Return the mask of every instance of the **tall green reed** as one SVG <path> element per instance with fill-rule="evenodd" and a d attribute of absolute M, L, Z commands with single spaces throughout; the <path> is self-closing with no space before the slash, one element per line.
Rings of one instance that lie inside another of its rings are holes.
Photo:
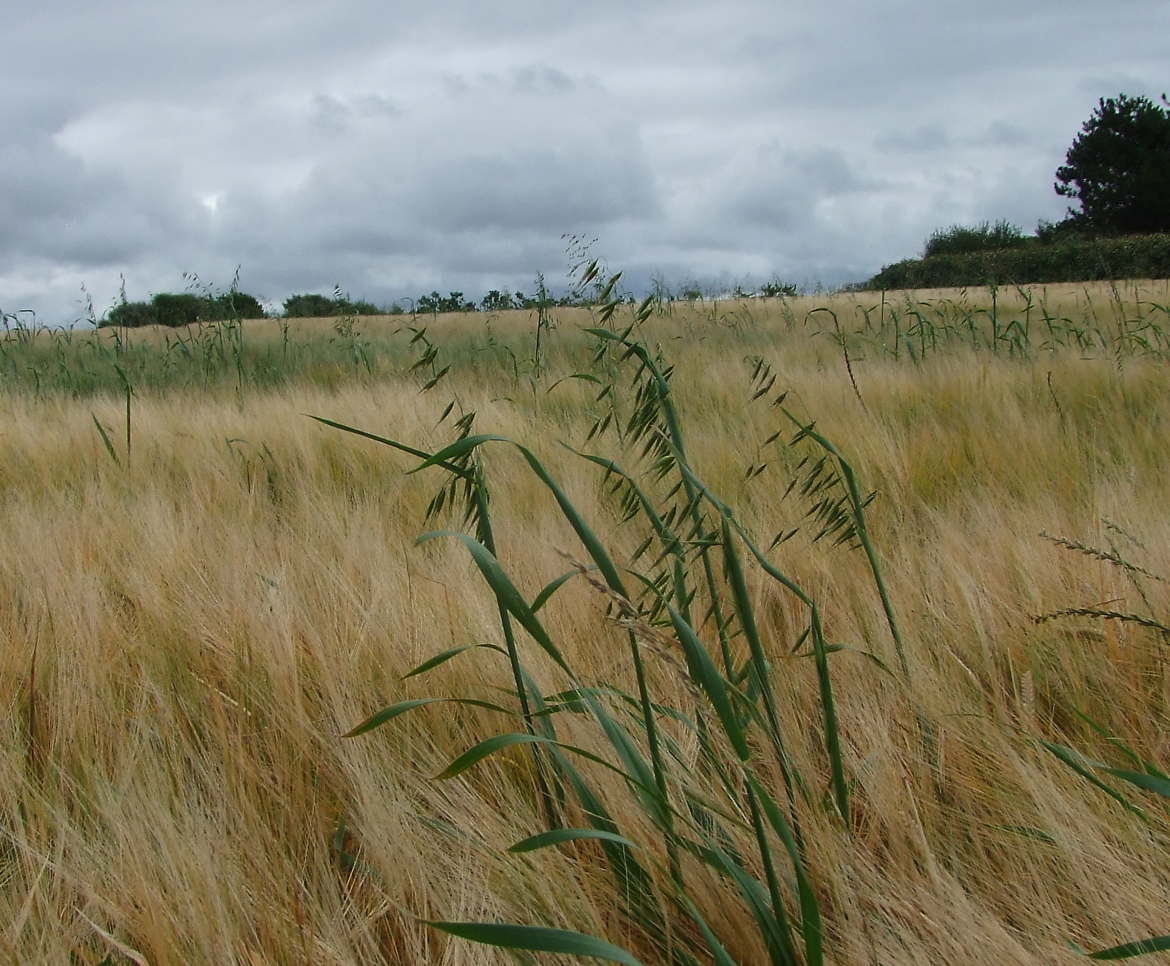
<path fill-rule="evenodd" d="M 611 434 L 632 465 L 626 470 L 613 457 L 572 450 L 596 468 L 638 545 L 627 567 L 622 566 L 535 452 L 514 439 L 470 432 L 471 419 L 462 419 L 460 438 L 433 453 L 321 417 L 318 421 L 422 459 L 412 472 L 441 470 L 447 499 L 427 510 L 431 517 L 458 493 L 469 530 L 430 530 L 418 542 L 446 539 L 462 543 L 496 601 L 503 645 L 469 645 L 440 652 L 406 674 L 414 678 L 470 653 L 497 654 L 509 664 L 522 730 L 487 737 L 454 759 L 437 778 L 449 780 L 509 747 L 541 749 L 536 790 L 549 828 L 511 846 L 516 854 L 588 840 L 600 845 L 610 874 L 614 903 L 636 936 L 639 953 L 659 963 L 735 962 L 726 947 L 756 943 L 774 966 L 823 963 L 826 939 L 815 875 L 803 843 L 802 823 L 824 804 L 810 791 L 819 781 L 801 772 L 781 723 L 774 662 L 781 642 L 770 639 L 746 575 L 749 562 L 799 604 L 806 626 L 788 650 L 807 644 L 815 662 L 823 755 L 838 834 L 850 834 L 850 781 L 833 691 L 830 657 L 818 602 L 763 551 L 732 507 L 717 496 L 689 455 L 666 360 L 641 339 L 639 331 L 656 307 L 651 298 L 634 308 L 629 323 L 617 328 L 619 273 L 602 284 L 593 326 L 584 331 L 594 342 L 593 371 L 570 374 L 598 384 L 601 411 L 586 442 Z M 530 601 L 513 582 L 495 544 L 483 451 L 500 445 L 514 452 L 542 484 L 581 544 L 570 570 L 554 578 Z M 585 580 L 606 602 L 608 618 L 626 633 L 634 690 L 613 681 L 592 681 L 569 661 L 540 616 L 545 604 L 571 579 Z M 902 666 L 909 673 L 893 613 L 864 523 L 864 505 L 852 468 L 827 439 L 789 416 L 796 425 L 794 445 L 808 440 L 822 452 L 821 469 L 842 491 L 820 514 L 830 532 L 866 551 Z M 540 926 L 436 921 L 430 925 L 456 936 L 517 950 L 562 952 L 637 964 L 634 954 L 589 935 Z M 755 938 L 718 935 L 697 883 L 713 875 L 735 890 Z M 366 733 L 420 707 L 442 700 L 509 710 L 465 695 L 400 701 L 376 712 L 348 732 L 349 738 Z M 549 661 L 562 686 L 546 694 L 535 684 L 533 647 Z M 682 686 L 656 695 L 648 659 L 678 675 Z M 596 777 L 617 775 L 627 804 L 614 803 Z M 584 726 L 593 737 L 584 745 L 561 736 Z M 656 829 L 661 851 L 637 832 L 642 822 Z M 595 260 L 582 269 L 586 284 L 598 276 Z M 629 801 L 637 808 L 638 821 L 626 823 Z M 573 730 L 556 724 L 562 715 L 572 715 Z M 683 748 L 692 741 L 699 751 L 694 759 Z M 607 752 L 588 749 L 597 740 Z"/>

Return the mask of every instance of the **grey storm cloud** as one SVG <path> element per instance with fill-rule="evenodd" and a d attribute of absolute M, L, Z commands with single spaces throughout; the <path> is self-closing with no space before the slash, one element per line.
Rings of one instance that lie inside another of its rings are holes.
<path fill-rule="evenodd" d="M 878 135 L 873 142 L 877 151 L 906 155 L 942 151 L 952 146 L 953 140 L 952 136 L 940 123 L 927 123 L 902 129 L 894 128 Z"/>
<path fill-rule="evenodd" d="M 576 145 L 550 145 L 542 149 L 519 150 L 513 153 L 437 159 L 419 188 L 403 199 L 404 214 L 414 222 L 435 229 L 456 232 L 487 228 L 501 230 L 539 230 L 551 233 L 582 229 L 592 230 L 624 219 L 650 217 L 659 211 L 648 166 L 634 152 L 588 143 Z"/>
<path fill-rule="evenodd" d="M 353 124 L 369 119 L 391 119 L 401 114 L 401 109 L 390 97 L 373 93 L 368 93 L 350 96 L 340 96 L 318 93 L 312 96 L 309 112 L 311 123 L 327 132 L 340 135 L 350 129 Z"/>
<path fill-rule="evenodd" d="M 182 287 L 184 271 L 225 286 L 240 265 L 242 287 L 277 302 L 291 292 L 341 287 L 379 302 L 439 289 L 528 288 L 536 271 L 564 278 L 564 232 L 597 236 L 596 250 L 633 279 L 781 277 L 830 284 L 866 276 L 886 263 L 915 254 L 934 227 L 1002 217 L 1029 229 L 1041 218 L 1059 218 L 1065 206 L 1050 185 L 1068 144 L 1101 95 L 1159 93 L 1166 83 L 1162 38 L 1170 33 L 1170 7 L 1161 0 L 960 3 L 956 0 L 769 4 L 760 0 L 572 3 L 529 0 L 384 4 L 358 0 L 323 5 L 302 0 L 211 0 L 194 8 L 131 0 L 112 7 L 50 0 L 9 15 L 0 90 L 0 310 L 34 309 L 49 322 L 74 318 L 88 291 L 100 311 L 112 301 L 124 276 L 130 298 Z"/>

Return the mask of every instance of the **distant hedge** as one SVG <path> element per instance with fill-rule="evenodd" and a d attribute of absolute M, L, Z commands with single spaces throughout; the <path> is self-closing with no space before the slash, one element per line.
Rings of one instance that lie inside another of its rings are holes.
<path fill-rule="evenodd" d="M 1001 219 L 993 224 L 987 221 L 974 226 L 953 225 L 948 228 L 934 230 L 924 244 L 923 257 L 959 254 L 1024 247 L 1030 241 L 1018 226 Z"/>
<path fill-rule="evenodd" d="M 960 254 L 942 254 L 899 262 L 885 267 L 865 284 L 866 289 L 940 288 L 1001 284 L 1025 284 L 1094 281 L 1124 278 L 1170 278 L 1170 234 L 1068 241 L 1045 245 L 1035 240 L 1022 247 Z"/>
<path fill-rule="evenodd" d="M 368 301 L 351 299 L 337 291 L 333 297 L 312 293 L 293 294 L 283 302 L 284 315 L 289 318 L 310 318 L 355 315 L 376 315 L 381 313 L 378 307 Z"/>
<path fill-rule="evenodd" d="M 228 292 L 210 298 L 189 293 L 158 293 L 148 302 L 123 302 L 111 309 L 99 326 L 137 327 L 149 325 L 182 326 L 201 321 L 219 321 L 241 318 L 261 318 L 265 314 L 262 305 L 254 296 L 240 292 Z"/>

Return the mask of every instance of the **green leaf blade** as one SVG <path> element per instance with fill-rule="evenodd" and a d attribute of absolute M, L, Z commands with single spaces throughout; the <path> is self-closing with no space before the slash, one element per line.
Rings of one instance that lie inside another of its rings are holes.
<path fill-rule="evenodd" d="M 487 757 L 497 752 L 513 746 L 525 744 L 543 744 L 550 743 L 551 739 L 528 733 L 504 733 L 481 741 L 455 759 L 441 772 L 435 776 L 436 780 L 445 780 L 455 777 Z"/>
<path fill-rule="evenodd" d="M 595 828 L 561 828 L 538 834 L 522 840 L 509 847 L 508 852 L 523 853 L 573 841 L 586 840 L 604 840 L 631 848 L 637 848 L 636 843 L 618 834 Z"/>
<path fill-rule="evenodd" d="M 517 950 L 555 953 L 574 956 L 586 956 L 630 966 L 645 966 L 628 952 L 604 940 L 578 932 L 547 927 L 494 923 L 426 921 L 431 927 L 455 936 L 482 944 Z"/>
<path fill-rule="evenodd" d="M 1096 960 L 1121 960 L 1163 951 L 1170 951 L 1170 935 L 1163 935 L 1127 943 L 1088 954 L 1088 958 Z"/>
<path fill-rule="evenodd" d="M 428 457 L 420 464 L 409 472 L 415 473 L 434 465 L 441 465 L 460 458 L 487 442 L 494 441 L 508 441 L 506 437 L 493 434 L 479 434 L 465 437 L 454 442 Z"/>
<path fill-rule="evenodd" d="M 418 665 L 402 676 L 402 680 L 423 674 L 441 665 L 466 652 L 477 649 L 488 649 L 504 653 L 498 646 L 489 644 L 471 644 L 448 649 L 435 655 Z"/>
<path fill-rule="evenodd" d="M 395 703 L 380 710 L 340 737 L 347 738 L 355 737 L 375 729 L 401 715 L 421 707 L 436 703 L 452 703 L 483 708 L 512 716 L 515 712 L 491 702 L 462 698 L 443 698 L 430 697 L 418 699 L 411 699 Z"/>

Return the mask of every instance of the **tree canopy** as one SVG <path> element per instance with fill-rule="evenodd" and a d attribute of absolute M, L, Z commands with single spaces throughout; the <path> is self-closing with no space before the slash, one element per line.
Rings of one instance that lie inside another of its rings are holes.
<path fill-rule="evenodd" d="M 364 300 L 353 300 L 336 288 L 332 297 L 314 293 L 302 293 L 292 295 L 285 299 L 283 305 L 285 316 L 291 318 L 322 317 L 330 317 L 352 315 L 377 315 L 380 311 L 376 305 Z"/>
<path fill-rule="evenodd" d="M 156 293 L 149 302 L 123 301 L 110 310 L 107 316 L 99 325 L 104 326 L 135 327 L 150 325 L 177 327 L 200 322 L 263 317 L 265 313 L 260 301 L 250 294 L 232 290 L 215 296 L 186 293 Z"/>
<path fill-rule="evenodd" d="M 1081 210 L 1068 209 L 1073 226 L 1098 234 L 1134 234 L 1170 231 L 1170 113 L 1165 95 L 1161 96 L 1166 108 L 1145 97 L 1129 97 L 1123 93 L 1115 98 L 1102 98 L 1067 152 L 1066 163 L 1056 170 L 1055 192 L 1080 202 Z"/>

